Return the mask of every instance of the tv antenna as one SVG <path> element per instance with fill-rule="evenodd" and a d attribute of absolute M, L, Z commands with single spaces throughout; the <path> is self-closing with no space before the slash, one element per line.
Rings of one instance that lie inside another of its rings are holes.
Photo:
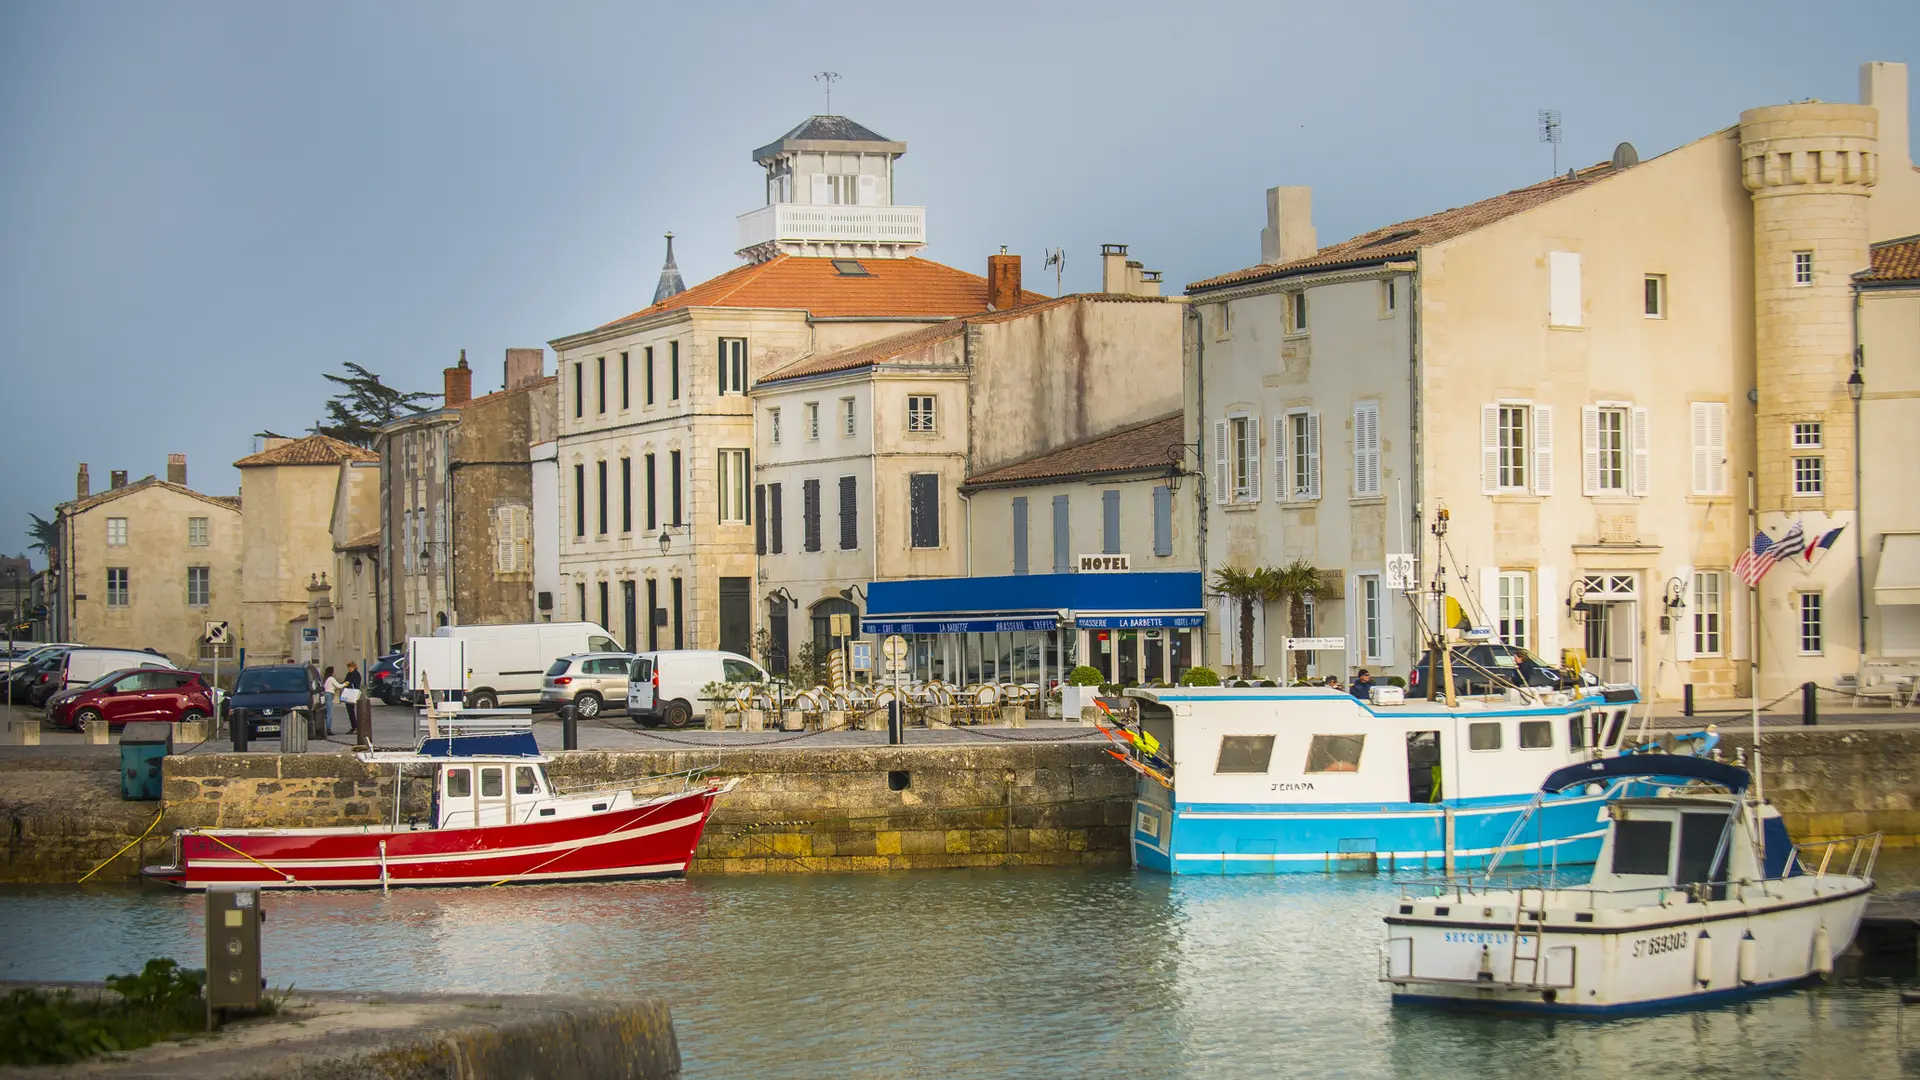
<path fill-rule="evenodd" d="M 1054 268 L 1056 272 L 1056 296 L 1061 295 L 1061 280 L 1066 260 L 1066 255 L 1064 249 L 1047 249 L 1043 268 Z"/>
<path fill-rule="evenodd" d="M 1558 176 L 1557 159 L 1558 146 L 1561 142 L 1561 111 L 1556 109 L 1542 109 L 1538 111 L 1539 142 L 1551 144 L 1553 148 L 1553 173 Z"/>
<path fill-rule="evenodd" d="M 824 84 L 826 106 L 825 115 L 832 115 L 831 106 L 831 89 L 834 82 L 841 79 L 840 73 L 831 71 L 822 71 L 813 76 L 814 80 Z"/>

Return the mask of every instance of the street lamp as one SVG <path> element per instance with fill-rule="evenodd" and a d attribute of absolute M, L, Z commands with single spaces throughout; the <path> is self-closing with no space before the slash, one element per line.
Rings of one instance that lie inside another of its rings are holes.
<path fill-rule="evenodd" d="M 12 603 L 8 614 L 7 633 L 7 655 L 11 659 L 13 650 L 14 625 L 18 620 L 20 606 L 19 597 L 19 565 L 10 563 L 5 570 L 12 594 Z"/>
<path fill-rule="evenodd" d="M 1182 442 L 1167 445 L 1166 452 L 1168 463 L 1165 478 L 1170 493 L 1177 494 L 1184 476 L 1188 474 L 1184 467 L 1185 454 L 1190 452 L 1194 455 L 1196 462 L 1202 461 L 1200 443 L 1189 444 Z"/>
<path fill-rule="evenodd" d="M 1849 398 L 1856 403 L 1861 401 L 1864 390 L 1864 381 L 1861 370 L 1856 366 L 1851 373 L 1846 383 L 1846 387 Z"/>

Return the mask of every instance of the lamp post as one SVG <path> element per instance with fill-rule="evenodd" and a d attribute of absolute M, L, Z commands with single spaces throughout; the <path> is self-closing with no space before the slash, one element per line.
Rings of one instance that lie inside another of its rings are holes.
<path fill-rule="evenodd" d="M 10 660 L 13 653 L 14 623 L 18 621 L 20 607 L 19 598 L 19 568 L 17 564 L 9 563 L 6 568 L 6 575 L 9 581 L 12 601 L 8 615 L 7 630 L 7 655 Z"/>
<path fill-rule="evenodd" d="M 1855 364 L 1846 382 L 1846 389 L 1852 405 L 1853 425 L 1853 464 L 1855 511 L 1856 583 L 1856 599 L 1858 619 L 1858 648 L 1856 670 L 1856 686 L 1860 685 L 1868 646 L 1866 596 L 1864 577 L 1864 502 L 1861 441 L 1862 437 L 1862 400 L 1864 392 L 1864 382 L 1860 353 L 1856 351 Z"/>

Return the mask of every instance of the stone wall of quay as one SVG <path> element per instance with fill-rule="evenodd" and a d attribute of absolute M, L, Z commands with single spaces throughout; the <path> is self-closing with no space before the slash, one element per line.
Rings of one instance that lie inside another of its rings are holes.
<path fill-rule="evenodd" d="M 1920 848 L 1920 730 L 1881 728 L 1828 729 L 1818 727 L 1768 728 L 1762 733 L 1762 782 L 1765 797 L 1780 810 L 1791 835 L 1802 844 L 1878 831 L 1885 833 L 1885 847 Z M 1752 746 L 1749 730 L 1734 730 L 1737 720 L 1722 726 L 1722 758 L 1730 762 Z"/>

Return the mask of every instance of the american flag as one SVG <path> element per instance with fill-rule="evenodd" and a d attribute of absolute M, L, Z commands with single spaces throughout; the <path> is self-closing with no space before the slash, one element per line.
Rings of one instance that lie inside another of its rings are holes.
<path fill-rule="evenodd" d="M 1764 531 L 1757 531 L 1750 547 L 1735 562 L 1733 570 L 1749 587 L 1755 587 L 1776 562 L 1799 555 L 1807 546 L 1804 531 L 1799 522 L 1795 522 L 1778 541 L 1769 538 Z"/>

